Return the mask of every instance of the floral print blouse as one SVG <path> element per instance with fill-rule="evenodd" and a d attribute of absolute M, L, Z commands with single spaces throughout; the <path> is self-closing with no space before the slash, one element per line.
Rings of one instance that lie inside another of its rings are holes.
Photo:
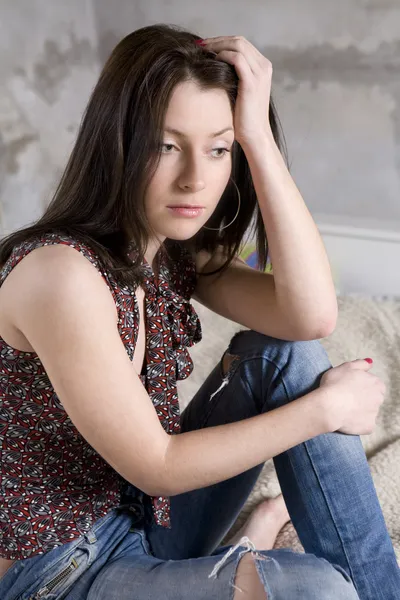
<path fill-rule="evenodd" d="M 121 492 L 126 482 L 86 441 L 72 423 L 56 393 L 37 354 L 15 349 L 0 339 L 0 556 L 9 559 L 20 559 L 46 552 L 87 532 L 95 521 L 120 504 Z M 194 368 L 187 348 L 201 340 L 201 324 L 190 299 L 196 284 L 195 264 L 189 252 L 181 246 L 178 259 L 168 266 L 165 258 L 161 258 L 157 278 L 147 260 L 143 262 L 146 321 L 146 339 L 145 368 L 139 376 L 152 401 L 163 428 L 170 434 L 180 433 L 180 417 L 176 381 L 187 378 Z M 111 273 L 106 270 L 97 254 L 83 242 L 62 233 L 49 233 L 17 245 L 0 272 L 0 286 L 16 265 L 31 251 L 45 245 L 66 243 L 88 259 L 103 277 L 114 299 L 117 308 L 119 333 L 129 358 L 133 358 L 139 330 L 139 308 L 134 288 L 117 284 Z M 151 497 L 151 506 L 155 523 L 170 528 L 170 505 L 168 497 Z"/>

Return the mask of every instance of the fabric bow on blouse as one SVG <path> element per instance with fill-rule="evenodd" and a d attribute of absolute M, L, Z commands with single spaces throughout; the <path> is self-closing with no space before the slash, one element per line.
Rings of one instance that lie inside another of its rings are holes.
<path fill-rule="evenodd" d="M 202 340 L 202 332 L 199 318 L 189 299 L 193 293 L 196 282 L 195 264 L 188 252 L 168 268 L 164 257 L 160 259 L 158 280 L 145 258 L 142 267 L 145 278 L 142 284 L 145 292 L 146 334 L 145 375 L 139 375 L 151 399 L 164 430 L 170 434 L 180 433 L 180 412 L 176 385 L 176 381 L 186 379 L 193 371 L 193 363 L 187 348 Z M 151 497 L 155 522 L 165 527 L 170 527 L 170 503 L 168 497 Z"/>

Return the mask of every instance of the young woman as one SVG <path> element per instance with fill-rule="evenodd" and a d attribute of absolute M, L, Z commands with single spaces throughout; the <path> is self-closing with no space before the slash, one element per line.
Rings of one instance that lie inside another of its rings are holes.
<path fill-rule="evenodd" d="M 71 157 L 54 197 L 41 220 L 3 239 L 0 248 L 1 489 L 0 596 L 3 600 L 56 598 L 102 600 L 183 599 L 396 600 L 400 589 L 399 571 L 359 435 L 372 432 L 384 393 L 384 384 L 369 371 L 370 364 L 360 358 L 333 368 L 318 339 L 334 331 L 338 308 L 329 265 L 319 233 L 283 161 L 276 113 L 270 94 L 272 66 L 244 37 L 220 37 L 203 40 L 181 28 L 156 25 L 132 32 L 115 47 L 90 98 Z M 244 325 L 180 417 L 175 382 L 190 375 L 193 366 L 187 349 L 201 339 L 201 324 L 190 301 L 191 296 L 218 313 Z M 239 513 L 267 459 L 273 457 L 283 496 L 259 506 L 237 538 L 225 547 L 220 545 Z M 277 533 L 290 515 L 306 553 L 272 549 Z M 252 224 L 257 238 L 260 270 L 252 270 L 238 258 L 243 239 Z M 272 276 L 264 272 L 268 249 L 274 267 Z"/>

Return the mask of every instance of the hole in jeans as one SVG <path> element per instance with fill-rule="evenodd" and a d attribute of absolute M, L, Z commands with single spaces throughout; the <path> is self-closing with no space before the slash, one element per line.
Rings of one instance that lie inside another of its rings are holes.
<path fill-rule="evenodd" d="M 229 370 L 233 362 L 237 359 L 239 359 L 239 356 L 228 353 L 230 352 L 225 352 L 225 353 L 222 359 L 222 373 L 224 377 L 229 373 Z"/>
<path fill-rule="evenodd" d="M 222 378 L 222 382 L 218 388 L 218 389 L 213 392 L 208 400 L 210 401 L 225 387 L 227 386 L 229 382 L 230 372 L 232 368 L 233 361 L 239 360 L 240 356 L 230 354 L 227 350 L 221 360 L 219 364 L 220 374 Z"/>

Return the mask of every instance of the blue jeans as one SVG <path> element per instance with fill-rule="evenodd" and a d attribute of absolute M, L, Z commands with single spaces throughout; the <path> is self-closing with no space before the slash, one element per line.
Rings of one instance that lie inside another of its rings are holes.
<path fill-rule="evenodd" d="M 300 554 L 289 549 L 257 550 L 245 539 L 238 547 L 220 546 L 222 540 L 237 517 L 261 470 L 262 464 L 222 483 L 171 497 L 171 529 L 164 529 L 151 522 L 146 499 L 138 512 L 136 502 L 129 503 L 129 495 L 141 497 L 137 489 L 130 485 L 122 504 L 97 521 L 88 534 L 44 554 L 19 561 L 10 568 L 0 581 L 0 599 L 5 600 L 51 599 L 84 600 L 184 600 L 233 600 L 236 568 L 244 553 L 251 551 L 268 600 L 398 600 L 400 596 L 400 571 L 384 520 L 360 438 L 338 433 L 329 433 L 318 436 L 274 457 L 275 468 L 290 516 L 305 550 Z M 182 432 L 242 420 L 296 400 L 319 386 L 320 376 L 332 366 L 320 341 L 292 342 L 279 340 L 251 331 L 241 331 L 232 338 L 228 351 L 234 358 L 227 372 L 223 373 L 222 360 L 211 372 L 182 415 Z"/>

